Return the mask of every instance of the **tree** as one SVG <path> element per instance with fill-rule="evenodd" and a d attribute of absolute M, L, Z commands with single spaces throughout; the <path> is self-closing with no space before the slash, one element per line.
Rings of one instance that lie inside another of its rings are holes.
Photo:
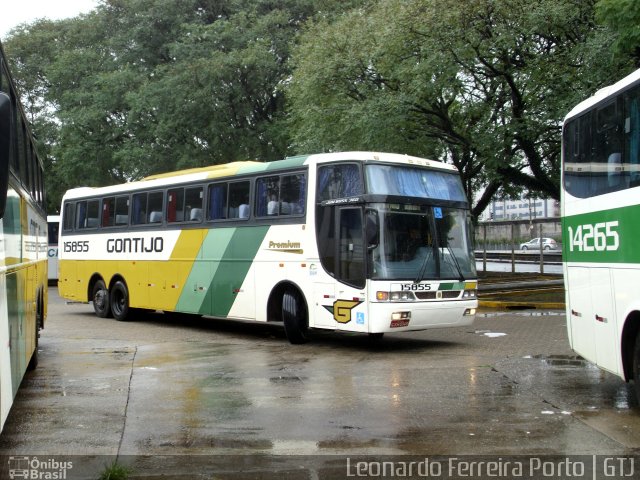
<path fill-rule="evenodd" d="M 599 21 L 608 27 L 617 34 L 617 38 L 614 43 L 616 53 L 624 59 L 630 57 L 634 60 L 636 67 L 640 67 L 640 2 L 633 0 L 599 0 L 596 5 L 597 17 Z"/>
<path fill-rule="evenodd" d="M 293 40 L 308 17 L 317 15 L 327 18 L 366 0 L 282 0 L 105 0 L 90 14 L 59 22 L 40 22 L 14 30 L 5 45 L 17 76 L 24 79 L 21 91 L 34 102 L 33 120 L 36 133 L 48 126 L 46 142 L 50 159 L 47 178 L 51 211 L 58 207 L 61 194 L 68 188 L 81 185 L 98 186 L 119 183 L 160 172 L 245 159 L 273 160 L 289 153 L 289 139 L 284 118 L 284 85 L 291 74 L 289 55 Z"/>
<path fill-rule="evenodd" d="M 560 132 L 563 115 L 594 86 L 608 82 L 611 74 L 603 75 L 607 69 L 621 71 L 604 53 L 611 44 L 611 36 L 596 33 L 593 2 L 512 0 L 459 2 L 455 0 L 383 0 L 372 8 L 355 10 L 334 22 L 318 22 L 305 33 L 294 56 L 296 67 L 289 91 L 294 144 L 301 149 L 389 148 L 406 153 L 428 156 L 453 163 L 460 170 L 470 201 L 481 191 L 472 213 L 479 215 L 495 194 L 525 189 L 558 199 L 559 195 Z"/>

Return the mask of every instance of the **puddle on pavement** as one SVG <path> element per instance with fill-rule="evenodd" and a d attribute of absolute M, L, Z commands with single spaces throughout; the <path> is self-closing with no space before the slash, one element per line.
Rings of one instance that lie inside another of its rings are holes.
<path fill-rule="evenodd" d="M 569 367 L 582 368 L 589 367 L 591 364 L 581 357 L 577 355 L 529 355 L 522 358 L 541 360 L 546 364 L 553 367 Z"/>
<path fill-rule="evenodd" d="M 303 379 L 297 376 L 278 376 L 276 377 L 272 377 L 270 378 L 270 382 L 276 384 L 289 384 L 302 383 Z"/>

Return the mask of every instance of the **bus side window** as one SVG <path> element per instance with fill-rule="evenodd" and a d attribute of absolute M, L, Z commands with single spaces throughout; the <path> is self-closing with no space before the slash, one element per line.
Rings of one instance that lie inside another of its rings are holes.
<path fill-rule="evenodd" d="M 76 203 L 76 211 L 75 213 L 76 223 L 75 225 L 76 229 L 81 229 L 85 228 L 86 220 L 87 201 L 82 201 Z"/>
<path fill-rule="evenodd" d="M 201 222 L 203 218 L 203 212 L 202 208 L 203 204 L 203 187 L 197 187 L 193 188 L 185 188 L 185 198 L 184 221 Z"/>
<path fill-rule="evenodd" d="M 640 173 L 638 166 L 640 163 L 640 87 L 635 87 L 628 95 L 625 99 L 625 109 L 627 116 L 625 119 L 625 135 L 626 161 L 629 165 L 630 186 L 636 186 L 640 185 Z"/>
<path fill-rule="evenodd" d="M 260 217 L 279 215 L 280 211 L 279 207 L 280 185 L 280 176 L 267 177 L 259 178 L 256 183 L 256 215 Z"/>
<path fill-rule="evenodd" d="M 184 221 L 184 188 L 177 188 L 175 189 L 169 189 L 167 196 L 167 221 L 172 223 L 175 222 L 180 222 Z"/>
<path fill-rule="evenodd" d="M 305 210 L 306 179 L 304 174 L 298 174 L 294 175 L 282 176 L 281 189 L 281 213 L 284 214 L 299 215 L 304 214 Z"/>
<path fill-rule="evenodd" d="M 90 201 L 81 201 L 76 204 L 76 228 L 79 229 L 96 228 L 99 224 L 99 200 L 92 200 Z"/>
<path fill-rule="evenodd" d="M 358 165 L 352 164 L 346 164 L 342 165 L 338 165 L 321 166 L 318 171 L 317 200 L 319 202 L 339 198 L 344 198 L 359 195 L 364 192 L 364 187 Z"/>
<path fill-rule="evenodd" d="M 128 225 L 129 221 L 129 197 L 127 196 L 116 197 L 115 216 L 115 226 L 123 226 Z"/>
<path fill-rule="evenodd" d="M 87 202 L 87 218 L 85 224 L 86 228 L 96 228 L 99 226 L 100 216 L 100 211 L 99 207 L 100 203 L 99 200 L 92 200 Z"/>
<path fill-rule="evenodd" d="M 227 183 L 219 183 L 217 184 L 213 184 L 208 187 L 208 199 L 207 220 L 219 220 L 227 218 Z"/>
<path fill-rule="evenodd" d="M 107 227 L 114 226 L 115 222 L 115 211 L 114 207 L 115 197 L 108 197 L 103 199 L 102 204 L 102 227 Z"/>
<path fill-rule="evenodd" d="M 230 206 L 229 213 L 229 218 L 244 219 L 248 218 L 250 213 L 249 202 L 250 182 L 246 181 L 241 182 L 234 182 L 229 184 L 229 202 Z"/>
<path fill-rule="evenodd" d="M 0 93 L 0 218 L 2 218 L 4 213 L 6 202 L 6 195 L 8 187 L 9 171 L 9 155 L 10 151 L 9 144 L 11 125 L 11 102 L 8 95 L 4 93 Z"/>
<path fill-rule="evenodd" d="M 132 220 L 132 224 L 137 225 L 148 223 L 146 222 L 147 200 L 147 193 L 139 193 L 134 195 L 133 196 L 133 205 Z"/>
<path fill-rule="evenodd" d="M 72 203 L 65 203 L 63 211 L 63 231 L 72 231 L 74 226 L 74 217 L 75 205 Z"/>
<path fill-rule="evenodd" d="M 161 223 L 163 215 L 163 192 L 150 192 L 148 198 L 149 223 Z"/>

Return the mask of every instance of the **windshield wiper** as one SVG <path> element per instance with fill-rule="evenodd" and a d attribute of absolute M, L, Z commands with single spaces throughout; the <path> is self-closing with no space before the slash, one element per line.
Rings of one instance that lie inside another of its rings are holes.
<path fill-rule="evenodd" d="M 465 279 L 456 256 L 450 246 L 447 245 L 446 247 L 449 252 L 450 256 L 453 260 L 454 265 L 459 275 L 459 281 L 464 281 Z"/>
<path fill-rule="evenodd" d="M 428 265 L 431 254 L 432 254 L 433 248 L 429 248 L 426 254 L 422 265 L 415 280 L 414 281 L 416 284 L 422 281 Z"/>

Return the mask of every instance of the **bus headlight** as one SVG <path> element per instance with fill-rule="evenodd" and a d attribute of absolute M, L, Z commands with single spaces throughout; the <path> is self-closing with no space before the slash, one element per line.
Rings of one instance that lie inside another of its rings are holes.
<path fill-rule="evenodd" d="M 415 301 L 415 295 L 411 292 L 396 292 L 376 291 L 376 299 L 382 302 L 386 301 L 397 302 L 402 302 Z"/>
<path fill-rule="evenodd" d="M 466 282 L 464 287 L 463 298 L 468 299 L 478 298 L 477 297 L 477 281 L 470 281 Z"/>

